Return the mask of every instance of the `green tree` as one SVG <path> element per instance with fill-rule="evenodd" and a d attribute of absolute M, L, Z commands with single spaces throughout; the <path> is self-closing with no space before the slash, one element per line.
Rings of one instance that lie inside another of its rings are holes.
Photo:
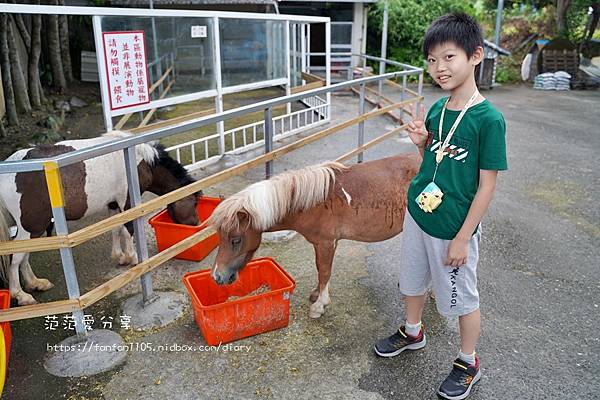
<path fill-rule="evenodd" d="M 425 2 L 417 0 L 389 0 L 388 35 L 388 58 L 412 64 L 421 67 L 424 58 L 421 50 L 423 38 L 427 28 L 434 19 L 449 12 L 462 11 L 477 17 L 481 12 L 481 7 L 477 7 L 477 2 L 461 0 L 430 0 Z M 367 52 L 373 55 L 380 55 L 384 2 L 381 1 L 369 10 Z"/>

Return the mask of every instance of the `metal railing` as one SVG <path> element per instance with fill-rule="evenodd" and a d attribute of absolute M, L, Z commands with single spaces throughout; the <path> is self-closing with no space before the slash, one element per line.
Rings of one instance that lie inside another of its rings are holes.
<path fill-rule="evenodd" d="M 308 108 L 296 111 L 273 118 L 274 141 L 280 140 L 305 130 L 319 126 L 329 121 L 328 114 L 329 106 L 324 99 L 314 96 L 304 100 L 301 102 L 314 105 Z M 223 156 L 217 151 L 220 135 L 216 133 L 207 136 L 168 147 L 166 151 L 172 153 L 177 161 L 191 170 L 212 164 Z M 252 150 L 264 145 L 265 121 L 262 120 L 224 131 L 226 153 L 237 154 Z M 188 155 L 185 159 L 181 153 Z"/>
<path fill-rule="evenodd" d="M 272 163 L 275 158 L 354 124 L 359 125 L 358 147 L 344 158 L 356 155 L 361 159 L 362 151 L 372 144 L 364 144 L 364 121 L 409 103 L 423 101 L 419 91 L 416 97 L 365 114 L 364 97 L 360 100 L 358 117 L 299 140 L 273 151 L 273 129 L 274 119 L 272 113 L 274 107 L 320 95 L 328 95 L 332 92 L 359 85 L 363 94 L 366 85 L 395 77 L 414 75 L 422 76 L 423 70 L 415 67 L 406 70 L 344 82 L 296 94 L 268 100 L 167 126 L 160 127 L 139 135 L 121 139 L 45 159 L 0 162 L 0 173 L 13 173 L 45 170 L 49 191 L 63 195 L 60 183 L 60 168 L 69 165 L 113 152 L 122 151 L 126 167 L 126 175 L 133 208 L 72 233 L 68 232 L 63 202 L 51 203 L 58 236 L 0 243 L 0 254 L 8 254 L 56 249 L 60 250 L 64 273 L 67 284 L 69 299 L 55 302 L 0 311 L 0 322 L 67 312 L 73 312 L 77 334 L 83 338 L 86 334 L 83 322 L 83 309 L 141 276 L 143 297 L 145 301 L 153 296 L 150 271 L 185 249 L 194 245 L 206 235 L 202 233 L 197 234 L 149 259 L 144 226 L 142 217 L 190 194 L 261 164 L 265 164 L 267 177 L 272 173 Z M 265 154 L 236 166 L 142 204 L 138 181 L 138 175 L 134 146 L 230 119 L 258 111 L 264 111 L 264 138 Z M 136 246 L 142 262 L 126 272 L 84 295 L 80 295 L 71 248 L 83 243 L 129 221 L 134 221 Z"/>

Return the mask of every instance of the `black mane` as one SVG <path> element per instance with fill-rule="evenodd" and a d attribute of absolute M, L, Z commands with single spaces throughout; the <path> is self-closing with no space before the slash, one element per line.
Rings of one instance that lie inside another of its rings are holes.
<path fill-rule="evenodd" d="M 178 181 L 181 187 L 190 184 L 196 181 L 190 176 L 188 172 L 181 164 L 171 157 L 165 149 L 163 145 L 159 144 L 154 145 L 158 153 L 156 161 L 157 165 L 159 165 L 163 167 L 173 174 L 173 175 Z M 195 194 L 200 196 L 202 193 L 201 191 Z"/>

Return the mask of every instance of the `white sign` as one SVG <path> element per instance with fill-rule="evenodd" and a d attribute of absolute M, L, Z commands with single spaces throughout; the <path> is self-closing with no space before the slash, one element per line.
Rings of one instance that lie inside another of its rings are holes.
<path fill-rule="evenodd" d="M 205 26 L 191 26 L 191 37 L 194 38 L 206 38 L 207 36 L 207 27 Z"/>
<path fill-rule="evenodd" d="M 150 102 L 147 68 L 146 58 L 145 39 L 143 31 L 127 31 L 123 32 L 103 32 L 104 53 L 108 86 L 110 105 L 111 111 L 142 104 L 146 104 Z"/>

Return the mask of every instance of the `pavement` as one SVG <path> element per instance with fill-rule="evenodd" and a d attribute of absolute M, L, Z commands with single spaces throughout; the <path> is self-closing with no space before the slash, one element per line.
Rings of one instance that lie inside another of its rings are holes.
<path fill-rule="evenodd" d="M 136 281 L 85 311 L 97 319 L 114 317 L 113 329 L 130 345 L 126 362 L 117 369 L 90 377 L 60 378 L 48 374 L 42 366 L 48 347 L 73 334 L 61 328 L 49 331 L 43 318 L 13 322 L 13 341 L 8 378 L 2 399 L 276 399 L 436 399 L 435 389 L 448 373 L 459 346 L 457 321 L 438 316 L 433 301 L 428 302 L 423 320 L 427 327 L 428 347 L 390 359 L 378 358 L 371 349 L 376 340 L 393 332 L 403 319 L 403 308 L 397 285 L 400 235 L 387 241 L 373 244 L 345 241 L 338 246 L 330 288 L 332 304 L 318 321 L 308 318 L 308 296 L 317 279 L 312 248 L 299 234 L 288 241 L 264 243 L 256 256 L 273 256 L 298 283 L 291 300 L 290 326 L 216 348 L 207 348 L 188 305 L 184 316 L 163 328 L 137 332 L 117 325 L 124 301 L 141 291 Z M 496 196 L 484 221 L 479 276 L 483 333 L 478 348 L 484 376 L 476 386 L 470 399 L 600 399 L 600 281 L 598 269 L 600 265 L 600 208 L 593 202 L 600 200 L 600 91 L 542 92 L 523 86 L 502 86 L 483 93 L 506 116 L 509 170 L 500 174 Z M 275 173 L 332 159 L 354 148 L 358 129 L 353 127 L 276 160 Z M 124 270 L 110 263 L 109 236 L 105 235 L 75 249 L 79 280 L 85 291 Z M 186 272 L 210 266 L 215 252 L 200 263 L 173 260 L 152 274 L 156 290 L 186 292 L 180 279 Z M 52 276 L 57 288 L 36 297 L 43 301 L 66 298 L 57 251 L 34 254 L 30 260 L 41 276 Z M 209 195 L 229 195 L 264 177 L 263 166 L 206 190 Z M 367 151 L 365 161 L 414 150 L 408 139 L 399 135 Z M 355 116 L 359 105 L 355 96 L 334 95 L 333 118 L 341 121 Z M 387 117 L 368 121 L 365 130 L 367 140 L 395 126 Z M 228 157 L 219 164 L 197 172 L 199 177 L 249 157 L 252 153 Z M 425 87 L 426 106 L 444 94 L 438 89 Z M 156 252 L 153 234 L 148 230 L 150 253 Z M 387 97 L 399 98 L 398 94 L 388 90 Z"/>

